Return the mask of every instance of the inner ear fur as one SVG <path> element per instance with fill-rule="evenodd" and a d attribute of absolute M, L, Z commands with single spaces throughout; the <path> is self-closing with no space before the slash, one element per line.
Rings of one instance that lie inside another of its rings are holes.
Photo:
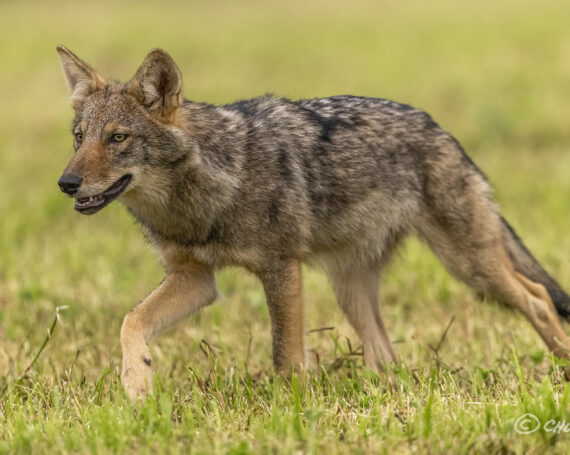
<path fill-rule="evenodd" d="M 106 85 L 105 80 L 89 65 L 80 59 L 68 49 L 63 46 L 59 45 L 57 49 L 60 59 L 65 79 L 69 88 L 71 104 L 76 111 L 81 109 L 84 101 L 88 96 L 97 91 L 103 89 Z"/>
<path fill-rule="evenodd" d="M 153 115 L 163 121 L 167 121 L 171 120 L 175 111 L 183 103 L 183 85 L 181 72 L 169 54 L 160 49 L 153 49 L 146 57 L 142 64 L 128 84 L 128 92 L 138 100 Z"/>

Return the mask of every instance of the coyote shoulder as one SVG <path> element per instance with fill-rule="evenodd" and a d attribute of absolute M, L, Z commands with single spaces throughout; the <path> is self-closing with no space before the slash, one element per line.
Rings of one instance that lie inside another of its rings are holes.
<path fill-rule="evenodd" d="M 143 227 L 157 249 L 166 269 L 166 278 L 159 287 L 125 317 L 121 332 L 123 354 L 122 381 L 131 399 L 146 394 L 153 383 L 148 341 L 158 332 L 216 299 L 214 270 L 229 265 L 242 266 L 256 274 L 263 283 L 271 318 L 275 369 L 285 373 L 306 366 L 301 289 L 301 262 L 317 263 L 327 272 L 341 308 L 362 340 L 365 366 L 380 371 L 386 363 L 398 361 L 380 316 L 377 292 L 381 270 L 400 241 L 411 232 L 428 244 L 450 273 L 477 290 L 522 311 L 556 356 L 569 357 L 570 343 L 556 315 L 570 315 L 570 298 L 533 257 L 499 213 L 486 178 L 464 152 L 458 142 L 421 110 L 388 100 L 348 96 L 293 101 L 267 96 L 220 106 L 196 103 L 184 99 L 181 73 L 171 57 L 162 50 L 152 50 L 129 82 L 107 81 L 66 48 L 57 47 L 75 111 L 73 130 L 75 152 L 59 181 L 60 189 L 75 199 L 75 210 L 86 215 L 95 213 L 117 198 Z"/>

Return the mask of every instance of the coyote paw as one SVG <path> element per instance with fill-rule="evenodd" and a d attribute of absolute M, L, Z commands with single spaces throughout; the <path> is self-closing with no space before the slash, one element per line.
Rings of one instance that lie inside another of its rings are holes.
<path fill-rule="evenodd" d="M 123 365 L 121 377 L 121 381 L 131 401 L 132 402 L 145 397 L 152 389 L 152 370 L 150 357 L 143 357 L 139 359 L 123 360 Z"/>
<path fill-rule="evenodd" d="M 363 343 L 363 349 L 364 365 L 368 368 L 380 374 L 386 373 L 386 368 L 389 363 L 397 363 L 397 359 L 390 352 L 385 349 L 383 351 L 381 344 L 382 342 L 379 338 L 378 340 Z"/>

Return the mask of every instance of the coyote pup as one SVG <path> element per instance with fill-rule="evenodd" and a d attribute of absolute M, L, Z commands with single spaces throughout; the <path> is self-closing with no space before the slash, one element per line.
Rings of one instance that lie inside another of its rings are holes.
<path fill-rule="evenodd" d="M 528 319 L 554 354 L 568 359 L 570 344 L 557 316 L 570 316 L 570 298 L 533 257 L 499 213 L 485 176 L 466 155 L 457 141 L 420 109 L 382 99 L 346 96 L 294 101 L 266 96 L 219 106 L 185 101 L 181 73 L 171 57 L 160 49 L 152 50 L 129 82 L 105 81 L 96 71 L 64 47 L 57 47 L 76 116 L 72 128 L 75 152 L 58 183 L 62 191 L 75 199 L 75 210 L 92 215 L 117 198 L 143 227 L 163 261 L 167 276 L 160 286 L 124 318 L 121 333 L 123 356 L 122 381 L 131 399 L 147 394 L 153 383 L 148 343 L 154 335 L 216 299 L 214 271 L 227 265 L 243 266 L 258 276 L 263 284 L 271 317 L 274 365 L 279 373 L 306 366 L 301 288 L 301 262 L 319 263 L 329 276 L 339 304 L 362 341 L 365 366 L 377 370 L 397 359 L 378 309 L 378 288 L 381 269 L 404 236 L 413 232 L 429 245 L 450 273 L 477 290 L 517 309 Z"/>

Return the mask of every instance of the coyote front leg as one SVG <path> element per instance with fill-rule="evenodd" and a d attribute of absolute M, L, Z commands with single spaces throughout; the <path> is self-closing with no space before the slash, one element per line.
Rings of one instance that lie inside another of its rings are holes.
<path fill-rule="evenodd" d="M 291 373 L 291 367 L 300 373 L 306 366 L 306 355 L 304 347 L 303 314 L 301 263 L 295 259 L 274 264 L 267 270 L 259 274 L 264 287 L 271 320 L 272 332 L 272 342 L 273 360 L 276 371 L 287 376 Z"/>
<path fill-rule="evenodd" d="M 121 331 L 121 341 L 123 356 L 121 380 L 131 400 L 145 396 L 152 387 L 152 373 L 150 352 L 148 346 L 151 338 L 160 331 L 166 329 L 200 308 L 213 302 L 217 294 L 213 272 L 209 267 L 194 263 L 183 263 L 167 269 L 167 276 L 160 286 L 132 311 L 128 313 L 124 319 Z"/>

